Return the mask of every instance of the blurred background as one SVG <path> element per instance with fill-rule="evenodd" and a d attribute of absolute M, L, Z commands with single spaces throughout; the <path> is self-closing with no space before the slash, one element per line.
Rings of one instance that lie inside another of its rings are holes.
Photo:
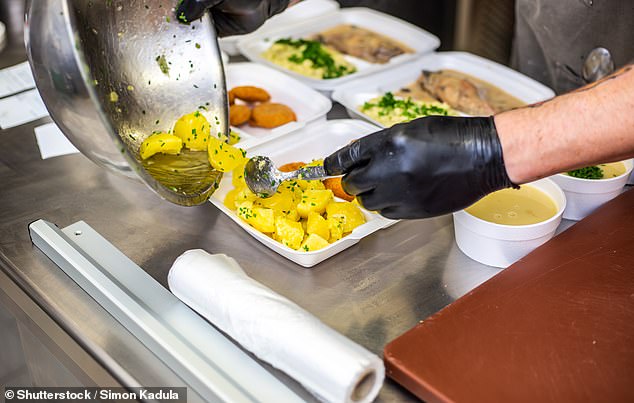
<path fill-rule="evenodd" d="M 0 59 L 9 59 L 13 54 L 24 53 L 24 52 L 21 46 L 13 46 L 19 44 L 23 45 L 23 35 L 24 13 L 26 0 L 0 0 L 0 20 L 6 27 L 6 37 L 4 42 L 0 36 Z"/>
<path fill-rule="evenodd" d="M 468 51 L 503 64 L 509 63 L 514 21 L 514 0 L 445 0 L 441 1 L 431 0 L 338 0 L 343 7 L 355 7 L 360 6 L 372 8 L 393 15 L 417 25 L 439 37 L 441 41 L 440 50 L 459 50 Z M 7 27 L 7 44 L 24 41 L 22 35 L 24 7 L 26 0 L 1 0 L 0 5 L 0 19 Z M 5 52 L 18 51 L 12 46 L 5 46 L 1 54 L 5 56 Z"/>
<path fill-rule="evenodd" d="M 434 34 L 440 38 L 441 44 L 440 50 L 455 50 L 468 51 L 503 64 L 508 65 L 510 58 L 514 21 L 514 0 L 446 0 L 442 1 L 422 0 L 338 0 L 343 7 L 363 6 L 372 8 L 393 15 L 416 25 Z"/>

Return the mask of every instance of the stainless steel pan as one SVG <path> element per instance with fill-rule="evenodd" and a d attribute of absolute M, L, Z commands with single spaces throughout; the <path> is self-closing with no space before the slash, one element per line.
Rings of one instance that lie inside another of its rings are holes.
<path fill-rule="evenodd" d="M 203 203 L 216 188 L 222 175 L 205 164 L 184 173 L 146 170 L 138 157 L 138 149 L 143 140 L 155 131 L 168 131 L 181 115 L 198 110 L 212 123 L 212 134 L 228 132 L 225 78 L 213 25 L 208 15 L 188 25 L 180 24 L 174 13 L 175 0 L 32 0 L 27 5 L 27 21 L 25 33 L 28 55 L 39 91 L 53 119 L 74 145 L 85 155 L 97 164 L 127 176 L 139 178 L 163 198 L 180 205 L 193 205 Z"/>

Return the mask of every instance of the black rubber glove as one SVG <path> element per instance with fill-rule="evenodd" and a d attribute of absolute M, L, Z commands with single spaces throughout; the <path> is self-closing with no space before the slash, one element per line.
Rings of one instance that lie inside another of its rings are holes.
<path fill-rule="evenodd" d="M 180 22 L 186 23 L 202 17 L 207 9 L 210 9 L 219 37 L 249 33 L 257 29 L 270 17 L 285 10 L 290 0 L 179 0 L 176 10 L 176 14 Z"/>
<path fill-rule="evenodd" d="M 504 188 L 515 186 L 508 177 L 504 164 L 501 146 L 492 117 L 479 118 L 433 116 L 419 119 L 392 127 L 359 139 L 329 156 L 324 161 L 326 172 L 333 175 L 345 174 L 341 182 L 345 191 L 358 197 L 362 205 L 369 210 L 376 211 L 388 218 L 423 218 L 441 215 L 465 208 L 489 193 Z"/>

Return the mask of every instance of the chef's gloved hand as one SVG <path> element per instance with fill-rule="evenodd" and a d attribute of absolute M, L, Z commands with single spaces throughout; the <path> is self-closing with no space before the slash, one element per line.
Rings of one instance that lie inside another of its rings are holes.
<path fill-rule="evenodd" d="M 179 20 L 186 23 L 201 18 L 206 10 L 210 9 L 219 37 L 249 33 L 255 30 L 259 27 L 270 17 L 285 10 L 290 0 L 179 0 L 176 10 L 176 14 Z"/>
<path fill-rule="evenodd" d="M 504 188 L 515 186 L 509 178 L 505 169 L 500 141 L 492 117 L 456 117 L 432 116 L 397 125 L 357 140 L 327 157 L 324 162 L 326 172 L 333 175 L 344 174 L 342 184 L 345 191 L 358 197 L 362 205 L 368 210 L 377 211 L 387 218 L 402 219 L 424 218 L 446 214 L 465 208 L 489 193 Z"/>

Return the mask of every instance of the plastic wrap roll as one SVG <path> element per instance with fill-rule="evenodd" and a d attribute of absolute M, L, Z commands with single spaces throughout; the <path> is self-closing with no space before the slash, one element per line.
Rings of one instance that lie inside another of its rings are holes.
<path fill-rule="evenodd" d="M 225 255 L 212 255 L 202 250 L 190 250 L 178 257 L 169 272 L 168 281 L 172 293 L 259 358 L 284 372 L 299 382 L 320 400 L 331 402 L 371 402 L 377 395 L 384 380 L 384 368 L 382 360 L 376 355 L 325 325 L 312 315 L 297 305 L 247 276 L 235 260 Z"/>

